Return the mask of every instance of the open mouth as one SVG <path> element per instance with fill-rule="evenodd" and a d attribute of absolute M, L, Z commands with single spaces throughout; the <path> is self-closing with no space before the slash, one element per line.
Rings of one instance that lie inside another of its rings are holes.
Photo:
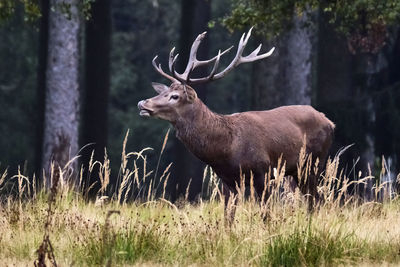
<path fill-rule="evenodd" d="M 145 109 L 140 109 L 140 111 L 139 115 L 144 117 L 148 117 L 151 116 L 151 110 Z"/>

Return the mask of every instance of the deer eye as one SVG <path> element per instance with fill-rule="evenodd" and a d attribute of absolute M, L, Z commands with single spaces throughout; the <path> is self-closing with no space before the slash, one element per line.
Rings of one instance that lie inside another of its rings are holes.
<path fill-rule="evenodd" d="M 172 99 L 176 100 L 180 97 L 177 95 L 171 95 L 170 99 Z"/>

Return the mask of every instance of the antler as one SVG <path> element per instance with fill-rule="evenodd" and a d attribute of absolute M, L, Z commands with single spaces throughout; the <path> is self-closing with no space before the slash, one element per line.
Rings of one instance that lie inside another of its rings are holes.
<path fill-rule="evenodd" d="M 161 64 L 156 65 L 156 60 L 158 57 L 158 55 L 157 55 L 153 58 L 152 63 L 153 67 L 163 76 L 168 79 L 175 83 L 180 83 L 180 81 L 169 75 L 164 72 L 161 67 Z"/>
<path fill-rule="evenodd" d="M 217 56 L 210 59 L 202 61 L 197 59 L 196 56 L 199 45 L 206 35 L 205 31 L 197 37 L 193 43 L 191 48 L 188 62 L 185 71 L 181 74 L 175 71 L 175 64 L 179 54 L 174 55 L 175 47 L 170 51 L 169 60 L 169 69 L 173 77 L 165 73 L 161 68 L 161 63 L 157 66 L 155 62 L 157 55 L 153 60 L 153 65 L 160 74 L 174 82 L 176 82 L 196 84 L 219 79 L 223 77 L 233 69 L 242 63 L 252 62 L 258 60 L 268 57 L 272 54 L 275 48 L 273 48 L 267 53 L 259 55 L 258 54 L 261 49 L 262 43 L 251 53 L 247 56 L 241 56 L 251 35 L 252 27 L 247 34 L 243 34 L 240 40 L 235 58 L 232 61 L 224 70 L 216 74 L 220 59 L 220 57 L 232 49 L 234 47 L 232 46 L 222 52 L 219 49 Z M 209 64 L 215 62 L 211 72 L 207 77 L 199 78 L 190 78 L 190 75 L 195 68 Z"/>

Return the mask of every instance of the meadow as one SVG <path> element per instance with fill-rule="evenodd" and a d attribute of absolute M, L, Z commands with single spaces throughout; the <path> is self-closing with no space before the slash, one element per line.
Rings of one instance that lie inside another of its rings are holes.
<path fill-rule="evenodd" d="M 268 188 L 262 196 L 256 196 L 251 187 L 246 187 L 243 181 L 238 187 L 238 199 L 228 209 L 236 209 L 235 220 L 229 225 L 224 219 L 224 205 L 218 178 L 209 167 L 204 170 L 202 194 L 198 201 L 191 203 L 184 197 L 171 204 L 165 191 L 171 165 L 164 170 L 151 171 L 146 162 L 146 149 L 139 152 L 125 152 L 126 138 L 123 147 L 117 187 L 113 189 L 109 186 L 110 176 L 109 161 L 106 157 L 103 162 L 91 162 L 89 170 L 99 167 L 100 187 L 96 200 L 88 200 L 82 175 L 71 174 L 71 167 L 77 159 L 73 159 L 63 168 L 54 167 L 51 173 L 52 185 L 36 185 L 34 177 L 26 177 L 19 171 L 15 176 L 4 171 L 0 175 L 1 204 L 0 209 L 0 248 L 1 266 L 185 266 L 332 266 L 342 265 L 363 266 L 395 266 L 400 264 L 400 201 L 393 189 L 394 181 L 382 181 L 388 170 L 383 169 L 376 177 L 370 174 L 364 176 L 360 173 L 357 181 L 351 181 L 339 167 L 340 154 L 328 161 L 319 186 L 319 193 L 324 199 L 312 213 L 308 212 L 304 196 L 296 189 L 291 188 L 290 184 L 284 176 L 284 162 L 267 174 Z M 309 171 L 315 171 L 308 156 L 302 150 L 298 167 L 305 180 Z M 373 191 L 370 199 L 353 194 L 358 187 Z M 80 177 L 78 184 L 70 182 L 74 177 Z"/>

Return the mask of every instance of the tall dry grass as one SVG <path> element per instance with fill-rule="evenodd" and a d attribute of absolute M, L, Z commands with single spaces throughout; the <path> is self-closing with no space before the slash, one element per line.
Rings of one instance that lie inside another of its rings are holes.
<path fill-rule="evenodd" d="M 255 192 L 251 176 L 237 184 L 237 201 L 232 201 L 227 209 L 236 209 L 235 219 L 230 226 L 225 225 L 223 198 L 219 179 L 209 166 L 204 169 L 201 196 L 196 204 L 185 201 L 185 195 L 178 205 L 168 200 L 166 189 L 172 164 L 160 169 L 162 156 L 168 137 L 168 131 L 162 142 L 157 166 L 148 166 L 146 153 L 152 148 L 145 148 L 138 152 L 127 152 L 128 132 L 123 143 L 116 188 L 110 188 L 111 175 L 109 159 L 106 152 L 103 162 L 89 161 L 89 173 L 97 168 L 100 185 L 96 201 L 87 201 L 82 170 L 77 176 L 71 169 L 73 159 L 63 168 L 53 169 L 51 173 L 52 189 L 49 193 L 36 185 L 35 179 L 27 177 L 19 170 L 16 175 L 9 176 L 6 169 L 0 176 L 1 203 L 0 210 L 0 255 L 3 265 L 13 264 L 23 266 L 35 262 L 39 266 L 45 266 L 138 265 L 205 265 L 209 266 L 244 265 L 290 266 L 331 265 L 363 265 L 400 264 L 400 200 L 394 189 L 396 180 L 386 178 L 389 171 L 386 163 L 378 176 L 373 176 L 371 170 L 365 177 L 360 174 L 354 179 L 339 168 L 340 157 L 344 150 L 327 162 L 318 187 L 319 194 L 323 200 L 312 214 L 307 211 L 306 199 L 284 174 L 285 163 L 281 160 L 277 167 L 266 174 L 264 193 L 259 197 Z M 317 173 L 317 166 L 303 150 L 298 165 L 298 171 L 301 180 L 308 179 L 311 172 Z M 16 193 L 7 194 L 10 190 Z"/>

